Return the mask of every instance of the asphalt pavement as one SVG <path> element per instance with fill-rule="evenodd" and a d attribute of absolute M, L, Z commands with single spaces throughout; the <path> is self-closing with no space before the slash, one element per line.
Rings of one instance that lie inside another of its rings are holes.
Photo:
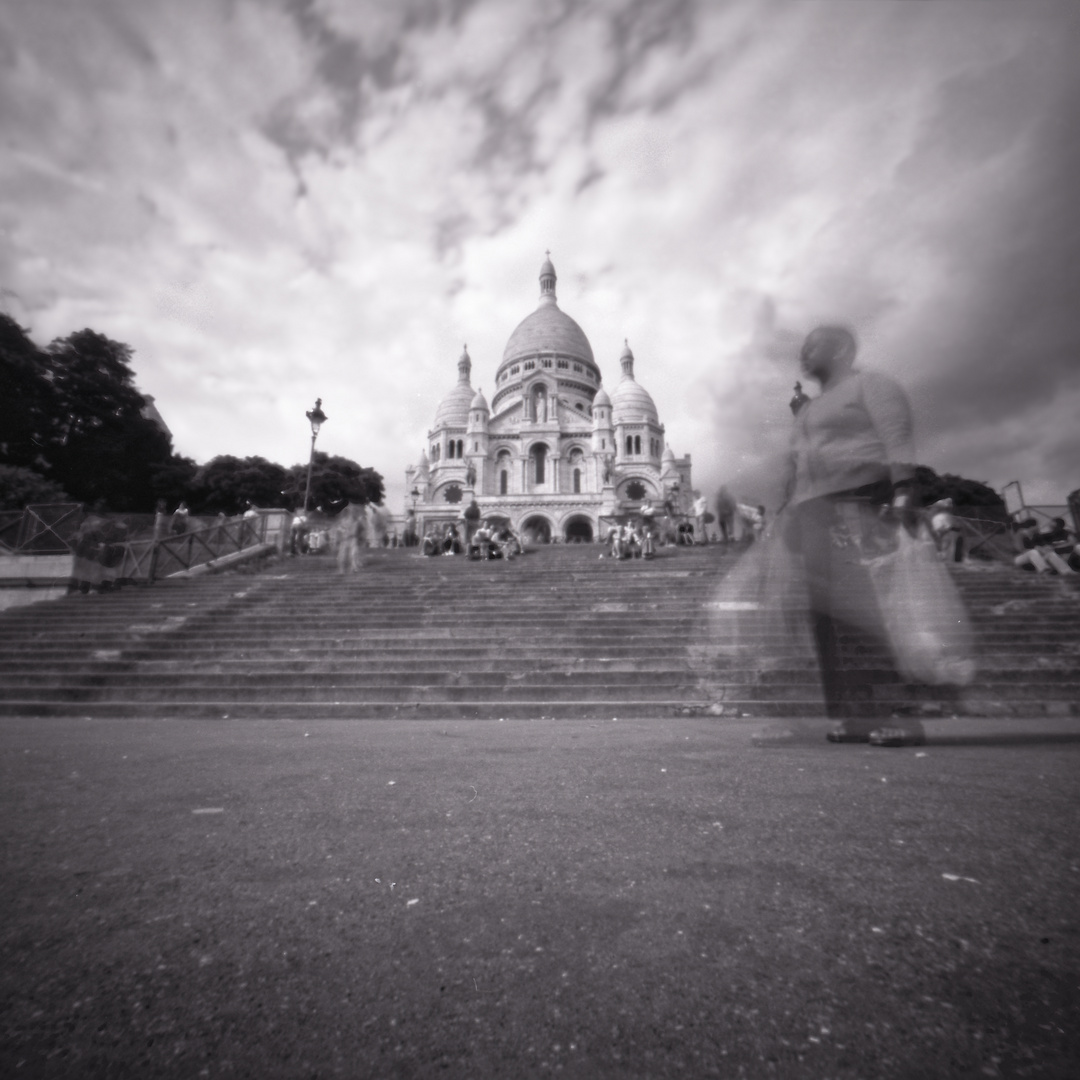
<path fill-rule="evenodd" d="M 930 727 L 930 743 L 914 750 L 827 745 L 817 724 L 791 746 L 753 746 L 760 721 L 691 716 L 628 720 L 592 721 L 171 721 L 16 719 L 0 722 L 0 1077 L 160 1077 L 1063 1077 L 1080 1077 L 1080 720 L 945 720 Z"/>

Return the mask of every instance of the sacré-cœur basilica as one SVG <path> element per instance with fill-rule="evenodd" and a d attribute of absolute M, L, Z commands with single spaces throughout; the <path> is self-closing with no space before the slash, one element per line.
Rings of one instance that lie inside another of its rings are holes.
<path fill-rule="evenodd" d="M 635 379 L 634 357 L 627 343 L 620 358 L 621 377 L 610 394 L 602 384 L 602 376 L 585 333 L 556 303 L 556 272 L 548 257 L 540 269 L 540 304 L 511 333 L 498 368 L 491 403 L 470 385 L 472 362 L 466 347 L 458 361 L 458 382 L 439 404 L 419 464 L 406 469 L 406 514 L 415 509 L 417 532 L 457 520 L 474 497 L 484 517 L 507 520 L 522 538 L 534 542 L 592 540 L 603 535 L 608 524 L 637 510 L 646 499 L 685 513 L 691 496 L 691 456 L 677 459 L 667 446 L 653 399 Z"/>

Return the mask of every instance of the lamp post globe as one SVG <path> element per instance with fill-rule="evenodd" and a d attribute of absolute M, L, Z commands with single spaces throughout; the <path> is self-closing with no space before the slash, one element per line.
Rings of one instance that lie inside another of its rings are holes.
<path fill-rule="evenodd" d="M 322 425 L 329 418 L 322 412 L 322 398 L 317 398 L 313 409 L 306 412 L 306 417 L 310 423 L 312 435 L 303 508 L 304 514 L 308 512 L 309 504 L 315 443 L 317 436 Z"/>

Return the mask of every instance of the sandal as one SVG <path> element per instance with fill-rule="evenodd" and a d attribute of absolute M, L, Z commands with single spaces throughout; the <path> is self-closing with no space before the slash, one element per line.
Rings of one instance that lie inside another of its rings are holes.
<path fill-rule="evenodd" d="M 913 726 L 884 726 L 870 733 L 868 741 L 872 746 L 889 747 L 915 747 L 924 745 L 926 741 L 925 733 L 921 725 Z"/>

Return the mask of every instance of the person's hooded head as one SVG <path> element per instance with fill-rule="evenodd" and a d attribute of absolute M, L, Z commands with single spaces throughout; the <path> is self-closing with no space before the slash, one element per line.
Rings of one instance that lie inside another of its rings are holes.
<path fill-rule="evenodd" d="M 853 332 L 846 327 L 835 325 L 823 325 L 812 330 L 805 340 L 800 353 L 800 364 L 805 374 L 823 383 L 850 369 L 854 362 L 857 352 L 857 343 Z"/>

